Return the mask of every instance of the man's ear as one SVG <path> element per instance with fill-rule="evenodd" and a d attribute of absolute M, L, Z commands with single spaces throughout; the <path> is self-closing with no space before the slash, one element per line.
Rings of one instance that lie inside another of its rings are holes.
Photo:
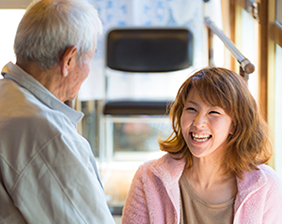
<path fill-rule="evenodd" d="M 73 69 L 74 65 L 76 64 L 77 56 L 77 47 L 75 46 L 71 46 L 66 50 L 61 59 L 61 65 L 62 63 L 61 71 L 63 76 L 66 77 L 68 75 L 69 71 L 69 70 Z"/>

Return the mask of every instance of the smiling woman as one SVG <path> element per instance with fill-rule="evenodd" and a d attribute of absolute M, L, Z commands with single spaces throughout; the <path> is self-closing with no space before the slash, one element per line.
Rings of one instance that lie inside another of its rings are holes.
<path fill-rule="evenodd" d="M 170 115 L 173 132 L 168 139 L 159 140 L 160 149 L 168 153 L 160 159 L 146 163 L 139 168 L 134 177 L 128 195 L 123 212 L 123 223 L 168 223 L 172 224 L 201 223 L 231 224 L 248 223 L 262 224 L 267 223 L 282 223 L 280 212 L 282 208 L 282 183 L 276 172 L 265 164 L 271 158 L 271 145 L 268 134 L 268 128 L 258 109 L 256 102 L 250 92 L 243 78 L 228 69 L 211 67 L 200 70 L 186 80 L 180 88 L 170 111 Z"/>
<path fill-rule="evenodd" d="M 231 118 L 232 122 L 232 131 L 227 132 L 227 141 L 225 153 L 225 164 L 227 172 L 234 172 L 236 176 L 241 178 L 244 171 L 249 171 L 253 169 L 259 164 L 267 162 L 271 155 L 271 144 L 268 137 L 268 128 L 258 109 L 256 102 L 249 91 L 245 82 L 240 76 L 229 70 L 221 68 L 204 69 L 198 72 L 185 81 L 178 91 L 174 105 L 172 106 L 170 115 L 172 122 L 174 133 L 169 139 L 160 141 L 161 149 L 174 154 L 179 154 L 187 159 L 186 168 L 191 167 L 193 163 L 192 156 L 187 141 L 183 132 L 183 126 L 181 122 L 187 122 L 185 108 L 190 110 L 191 104 L 196 118 L 201 118 L 198 114 L 202 107 L 206 107 L 200 114 L 207 113 L 206 117 L 213 121 L 211 118 L 217 117 L 214 120 L 217 125 L 220 123 L 218 119 L 224 115 Z M 261 153 L 258 153 L 258 148 Z"/>
<path fill-rule="evenodd" d="M 207 104 L 202 100 L 198 91 L 192 88 L 189 93 L 186 101 L 184 106 L 181 118 L 181 130 L 186 143 L 192 155 L 196 157 L 206 157 L 210 154 L 212 154 L 216 151 L 220 151 L 223 157 L 227 141 L 228 136 L 234 132 L 231 117 L 220 107 Z"/>

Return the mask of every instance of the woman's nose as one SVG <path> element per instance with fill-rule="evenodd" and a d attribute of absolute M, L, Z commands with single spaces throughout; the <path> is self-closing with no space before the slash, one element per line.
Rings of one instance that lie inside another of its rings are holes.
<path fill-rule="evenodd" d="M 205 127 L 206 123 L 206 118 L 203 114 L 199 113 L 195 118 L 193 122 L 193 125 L 198 128 Z"/>

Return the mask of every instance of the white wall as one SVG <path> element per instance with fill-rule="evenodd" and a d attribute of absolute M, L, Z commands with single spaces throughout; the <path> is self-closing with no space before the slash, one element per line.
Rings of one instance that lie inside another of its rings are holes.
<path fill-rule="evenodd" d="M 0 8 L 3 9 L 24 9 L 33 1 L 31 0 L 0 0 Z"/>

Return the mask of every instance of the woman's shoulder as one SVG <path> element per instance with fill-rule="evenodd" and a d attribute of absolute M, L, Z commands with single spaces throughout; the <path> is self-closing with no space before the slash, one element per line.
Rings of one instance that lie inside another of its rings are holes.
<path fill-rule="evenodd" d="M 280 177 L 276 171 L 271 167 L 267 165 L 263 164 L 258 166 L 259 170 L 266 176 L 268 184 L 272 185 L 273 184 L 277 184 L 281 186 L 282 188 L 282 181 Z"/>
<path fill-rule="evenodd" d="M 168 153 L 167 153 L 165 154 L 159 158 L 151 160 L 146 161 L 141 165 L 139 167 L 137 171 L 138 172 L 144 173 L 151 172 L 151 169 L 154 167 L 158 166 L 162 166 L 164 164 L 164 160 L 170 159 L 169 158 L 168 159 L 169 155 Z"/>
<path fill-rule="evenodd" d="M 269 190 L 274 191 L 281 191 L 282 193 L 282 183 L 281 179 L 277 173 L 277 172 L 273 170 L 270 166 L 262 164 L 262 165 L 257 166 L 256 170 L 249 171 L 244 173 L 243 179 L 237 179 L 238 186 L 238 190 L 241 191 L 245 192 L 252 191 L 254 187 L 255 188 L 260 188 L 264 190 L 264 192 L 268 192 Z"/>
<path fill-rule="evenodd" d="M 152 169 L 163 170 L 171 169 L 171 167 L 177 168 L 175 167 L 181 167 L 181 171 L 183 166 L 184 169 L 185 163 L 184 159 L 181 159 L 172 155 L 168 153 L 164 154 L 164 155 L 157 159 L 147 161 L 142 164 L 139 168 L 139 170 L 147 171 Z"/>
<path fill-rule="evenodd" d="M 169 153 L 167 153 L 158 159 L 145 162 L 144 164 L 139 167 L 136 173 L 136 177 L 139 179 L 146 180 L 151 179 L 152 181 L 156 177 L 158 178 L 165 183 L 173 183 L 179 179 L 183 171 L 185 164 L 185 159 L 177 159 Z"/>

